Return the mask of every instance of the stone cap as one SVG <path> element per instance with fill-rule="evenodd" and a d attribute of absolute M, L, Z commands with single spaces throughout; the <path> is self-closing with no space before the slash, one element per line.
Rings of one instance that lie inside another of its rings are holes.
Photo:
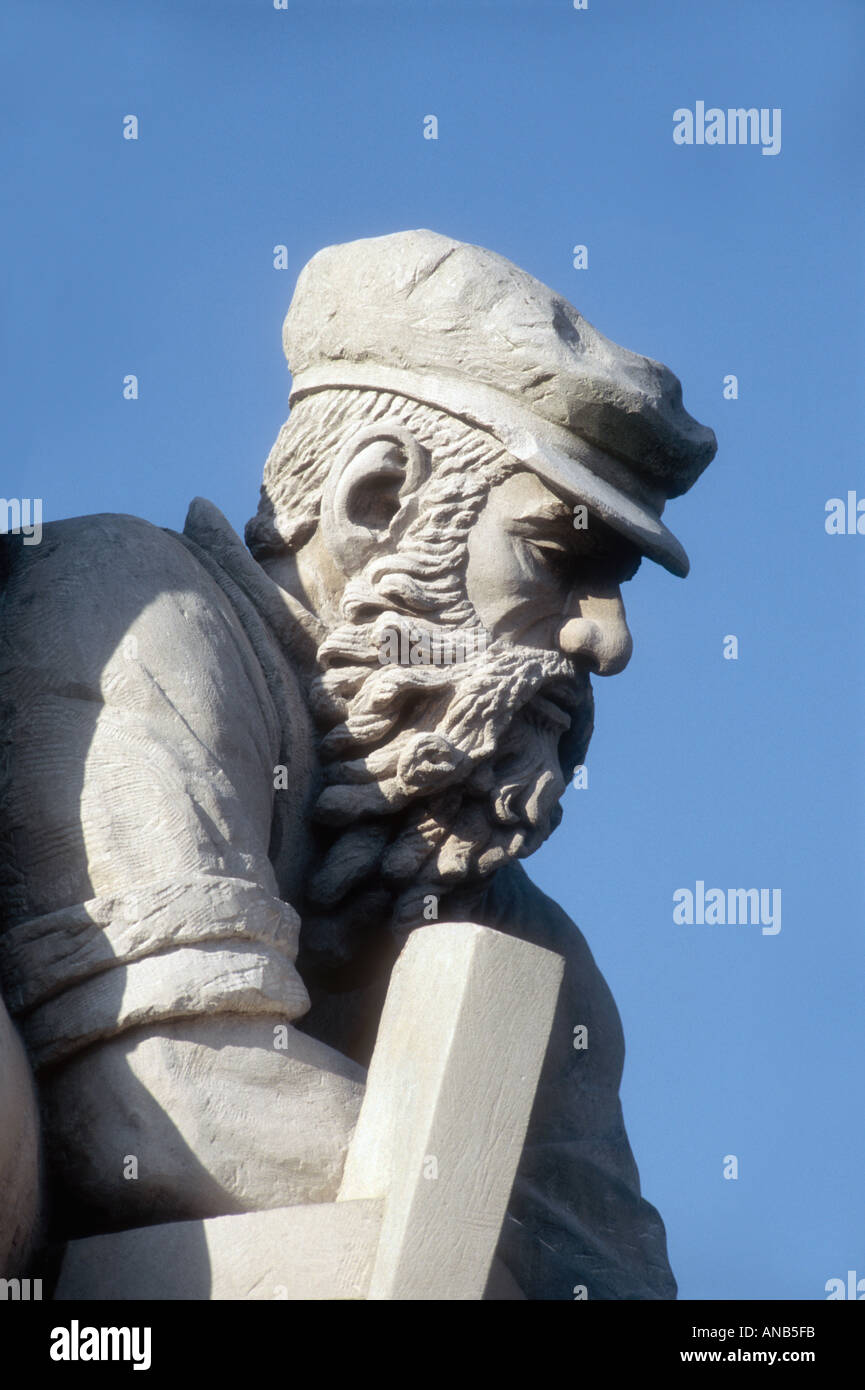
<path fill-rule="evenodd" d="M 283 344 L 293 377 L 292 403 L 315 391 L 334 387 L 388 390 L 437 406 L 490 432 L 514 456 L 573 501 L 582 502 L 647 555 L 677 575 L 685 575 L 690 567 L 685 550 L 660 519 L 666 499 L 685 493 L 716 453 L 715 434 L 692 418 L 683 407 L 681 383 L 664 365 L 620 347 L 599 333 L 565 299 L 498 254 L 424 229 L 371 238 L 324 248 L 302 269 L 283 329 Z"/>

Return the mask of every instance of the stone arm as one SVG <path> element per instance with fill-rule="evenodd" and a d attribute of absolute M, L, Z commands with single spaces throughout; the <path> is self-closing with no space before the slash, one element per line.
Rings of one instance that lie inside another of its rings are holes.
<path fill-rule="evenodd" d="M 37 548 L 13 543 L 0 608 L 0 717 L 2 721 L 0 960 L 4 997 L 23 1038 L 39 1084 L 47 1167 L 59 1227 L 81 1231 L 329 1198 L 338 1185 L 344 1151 L 362 1091 L 362 1070 L 291 1027 L 309 1003 L 294 963 L 300 921 L 280 895 L 271 859 L 274 765 L 287 761 L 302 784 L 307 758 L 301 728 L 287 727 L 288 686 L 276 693 L 253 642 L 228 595 L 182 539 L 132 518 L 105 516 L 53 524 Z"/>

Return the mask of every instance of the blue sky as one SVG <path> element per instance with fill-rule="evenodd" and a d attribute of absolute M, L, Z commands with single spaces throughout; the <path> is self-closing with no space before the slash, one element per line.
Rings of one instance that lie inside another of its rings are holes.
<path fill-rule="evenodd" d="M 45 520 L 95 511 L 129 512 L 180 530 L 191 496 L 209 496 L 240 530 L 255 508 L 262 463 L 285 415 L 288 385 L 279 332 L 297 272 L 319 246 L 422 225 L 497 250 L 564 294 L 609 338 L 665 362 L 682 378 L 687 408 L 718 433 L 718 459 L 666 516 L 692 556 L 692 575 L 682 583 L 646 561 L 625 594 L 636 653 L 623 675 L 596 683 L 597 721 L 586 791 L 568 790 L 562 827 L 527 867 L 581 925 L 619 1003 L 629 1047 L 622 1101 L 645 1192 L 663 1213 L 682 1298 L 822 1298 L 827 1279 L 865 1270 L 862 1190 L 863 778 L 863 537 L 826 535 L 825 501 L 865 487 L 861 445 L 863 421 L 863 53 L 865 10 L 859 0 L 729 0 L 721 6 L 682 0 L 591 0 L 585 12 L 566 1 L 294 0 L 281 12 L 269 0 L 147 1 L 7 0 L 2 21 L 5 164 L 3 376 L 6 389 L 3 494 L 43 498 Z M 673 891 L 700 880 L 708 886 L 782 888 L 782 930 L 673 924 Z M 782 109 L 782 149 L 673 144 L 673 111 L 705 105 Z M 139 140 L 122 139 L 124 115 L 139 116 Z M 122 399 L 125 374 L 139 376 L 139 400 Z M 439 140 L 423 139 L 423 116 L 438 116 Z M 572 268 L 574 244 L 588 246 L 588 269 Z M 721 1177 L 726 1154 L 739 1157 L 738 1180 Z M 739 637 L 738 661 L 721 655 L 728 633 Z M 273 269 L 274 245 L 288 247 L 288 270 Z M 738 400 L 722 398 L 726 374 L 738 376 Z"/>

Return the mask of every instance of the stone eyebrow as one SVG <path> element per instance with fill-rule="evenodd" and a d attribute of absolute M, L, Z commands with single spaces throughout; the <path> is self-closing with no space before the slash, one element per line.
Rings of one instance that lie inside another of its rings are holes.
<path fill-rule="evenodd" d="M 556 500 L 546 500 L 533 504 L 529 504 L 517 514 L 516 519 L 528 521 L 544 521 L 557 524 L 570 521 L 572 517 L 572 510 L 566 503 Z"/>
<path fill-rule="evenodd" d="M 573 509 L 564 499 L 551 498 L 528 504 L 514 515 L 513 522 L 527 526 L 548 525 L 558 540 L 570 539 L 573 543 L 573 562 L 575 567 L 600 566 L 615 573 L 618 582 L 623 583 L 634 577 L 644 557 L 633 543 L 624 538 L 593 512 L 589 512 L 589 527 L 585 530 L 572 530 Z"/>

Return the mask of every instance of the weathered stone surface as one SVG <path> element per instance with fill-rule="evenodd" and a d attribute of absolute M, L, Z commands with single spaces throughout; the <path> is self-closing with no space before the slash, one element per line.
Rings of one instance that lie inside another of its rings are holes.
<path fill-rule="evenodd" d="M 70 1234 L 110 1228 L 120 1210 L 129 1226 L 334 1200 L 364 1092 L 364 1070 L 342 1054 L 270 1017 L 223 1016 L 163 1023 L 157 1031 L 137 1029 L 107 1041 L 93 1055 L 83 1054 L 42 1081 L 42 1105 L 48 1170 Z M 75 1097 L 75 1118 L 70 1117 L 69 1094 Z"/>
<path fill-rule="evenodd" d="M 487 1283 L 544 1056 L 562 972 L 561 958 L 472 923 L 433 924 L 411 938 L 392 974 L 368 1081 L 368 1091 L 346 1164 L 339 1200 L 385 1198 L 381 1239 L 368 1295 L 370 1299 L 481 1300 Z M 435 973 L 438 986 L 430 992 L 428 980 Z"/>
<path fill-rule="evenodd" d="M 199 1221 L 181 1221 L 70 1242 L 54 1295 L 58 1301 L 95 1300 L 352 1300 L 366 1297 L 381 1219 L 381 1202 L 362 1201 L 293 1207 Z"/>
<path fill-rule="evenodd" d="M 388 389 L 438 406 L 489 431 L 540 477 L 582 501 L 676 573 L 688 569 L 683 550 L 659 520 L 663 500 L 690 487 L 715 454 L 715 435 L 684 411 L 680 382 L 664 365 L 624 349 L 602 335 L 564 299 L 499 255 L 425 229 L 324 248 L 303 269 L 284 327 L 283 342 L 293 375 L 293 400 L 328 386 Z"/>
<path fill-rule="evenodd" d="M 674 1297 L 659 1216 L 642 1198 L 617 1099 L 623 1049 L 617 1011 L 576 926 L 517 867 L 556 828 L 572 767 L 585 760 L 593 723 L 592 678 L 622 671 L 632 648 L 620 589 L 644 555 L 684 575 L 686 553 L 659 516 L 665 501 L 689 488 L 714 452 L 714 437 L 683 410 L 679 383 L 665 367 L 610 343 L 554 292 L 494 254 L 422 230 L 327 249 L 302 275 L 284 330 L 293 374 L 292 409 L 266 464 L 260 505 L 243 545 L 213 505 L 197 500 L 180 535 L 128 517 L 98 516 L 45 525 L 39 546 L 0 537 L 0 984 L 37 1076 L 49 1153 L 54 1236 L 330 1200 L 339 1183 L 393 963 L 408 934 L 468 919 L 564 957 L 564 983 L 499 1248 L 512 1282 L 530 1298 L 568 1298 L 575 1283 L 602 1299 Z M 21 1230 L 33 1225 L 34 1164 L 21 1180 Z M 572 1028 L 590 1019 L 593 1042 L 575 1055 Z M 272 1046 L 272 1028 L 284 1025 L 292 1042 L 282 1058 Z M 137 1180 L 118 1177 L 127 1155 L 144 1159 Z"/>
<path fill-rule="evenodd" d="M 25 1273 L 36 1233 L 40 1202 L 39 1179 L 39 1117 L 34 1085 L 27 1057 L 6 1009 L 0 1000 L 0 1195 L 0 1277 L 17 1277 Z"/>

